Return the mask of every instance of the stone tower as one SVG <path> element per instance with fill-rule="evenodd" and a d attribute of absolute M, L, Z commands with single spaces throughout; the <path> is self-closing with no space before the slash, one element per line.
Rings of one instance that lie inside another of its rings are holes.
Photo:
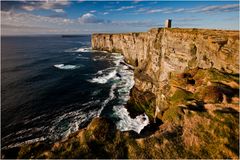
<path fill-rule="evenodd" d="M 165 28 L 171 28 L 171 24 L 172 20 L 171 19 L 167 19 L 165 22 Z"/>

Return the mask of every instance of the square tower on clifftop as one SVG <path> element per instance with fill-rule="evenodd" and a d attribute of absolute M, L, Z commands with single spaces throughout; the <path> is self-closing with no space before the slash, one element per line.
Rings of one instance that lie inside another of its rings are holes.
<path fill-rule="evenodd" d="M 165 22 L 165 28 L 171 28 L 171 24 L 172 20 L 171 19 L 167 19 Z"/>

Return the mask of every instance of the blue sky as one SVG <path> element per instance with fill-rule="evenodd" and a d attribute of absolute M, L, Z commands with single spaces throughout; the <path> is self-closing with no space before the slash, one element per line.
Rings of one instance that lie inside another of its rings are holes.
<path fill-rule="evenodd" d="M 131 32 L 146 31 L 154 27 L 162 27 L 164 23 L 165 19 L 173 19 L 173 27 L 186 28 L 205 28 L 224 29 L 239 30 L 239 1 L 139 1 L 141 0 L 133 1 L 61 1 L 51 0 L 49 1 L 5 1 L 1 2 L 1 19 L 2 35 L 20 35 L 43 34 L 89 34 L 97 32 Z"/>

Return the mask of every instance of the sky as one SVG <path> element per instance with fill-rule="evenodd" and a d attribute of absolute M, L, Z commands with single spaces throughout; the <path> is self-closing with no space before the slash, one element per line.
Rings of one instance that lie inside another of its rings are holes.
<path fill-rule="evenodd" d="M 164 21 L 167 19 L 172 19 L 172 27 L 177 28 L 207 28 L 218 29 L 239 30 L 239 1 L 170 1 L 143 1 L 139 0 L 131 1 L 88 1 L 80 0 L 76 1 L 56 0 L 34 1 L 20 0 L 22 1 L 1 1 L 1 35 L 30 35 L 53 34 L 81 34 L 104 33 L 131 32 L 140 32 L 149 30 L 150 28 L 163 27 Z"/>

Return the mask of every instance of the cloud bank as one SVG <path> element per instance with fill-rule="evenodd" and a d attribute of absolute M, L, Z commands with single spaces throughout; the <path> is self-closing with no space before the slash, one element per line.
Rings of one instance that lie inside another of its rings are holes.
<path fill-rule="evenodd" d="M 41 10 L 50 10 L 54 11 L 58 13 L 64 12 L 63 9 L 63 7 L 69 6 L 71 2 L 70 1 L 60 0 L 57 0 L 53 1 L 29 1 L 6 1 L 3 3 L 1 3 L 1 10 L 4 11 L 21 10 L 28 11 Z"/>
<path fill-rule="evenodd" d="M 239 13 L 239 4 L 209 5 L 195 7 L 187 6 L 183 6 L 176 8 L 156 6 L 155 2 L 151 2 L 152 5 L 141 5 L 141 3 L 137 1 L 138 6 L 132 4 L 136 2 L 132 2 L 128 5 L 124 4 L 120 6 L 120 2 L 109 2 L 109 6 L 102 6 L 102 8 L 82 8 L 78 10 L 74 14 L 70 12 L 68 7 L 72 7 L 75 9 L 79 9 L 73 7 L 74 3 L 75 2 L 51 0 L 49 1 L 9 1 L 1 3 L 1 20 L 2 34 L 46 34 L 79 33 L 106 32 L 145 31 L 150 28 L 155 27 L 161 27 L 167 15 L 168 17 L 173 19 L 173 25 L 177 27 L 204 27 L 206 28 L 210 25 L 207 23 L 203 23 L 214 17 L 214 23 L 210 23 L 213 28 L 218 28 L 218 24 L 216 22 L 221 23 L 222 26 L 226 26 L 224 21 L 228 21 L 228 27 L 232 29 L 238 25 L 238 16 L 234 16 L 235 12 Z M 77 4 L 81 5 L 86 2 L 82 2 Z M 117 6 L 113 6 L 112 3 L 116 4 Z M 211 14 L 211 17 L 210 17 L 206 14 Z M 202 24 L 206 24 L 206 26 L 201 26 Z M 224 16 L 226 12 L 228 16 Z M 225 19 L 223 22 L 222 18 Z M 40 15 L 39 13 L 44 13 Z"/>
<path fill-rule="evenodd" d="M 145 13 L 151 13 L 149 14 L 158 13 L 178 13 L 182 12 L 191 13 L 209 13 L 216 12 L 214 13 L 223 12 L 230 12 L 239 11 L 239 4 L 233 4 L 229 5 L 229 4 L 227 5 L 219 5 L 209 6 L 193 8 L 181 8 L 177 9 L 173 8 L 164 8 L 152 9 L 148 9 L 142 8 L 137 11 L 137 12 L 141 12 L 145 11 Z"/>

